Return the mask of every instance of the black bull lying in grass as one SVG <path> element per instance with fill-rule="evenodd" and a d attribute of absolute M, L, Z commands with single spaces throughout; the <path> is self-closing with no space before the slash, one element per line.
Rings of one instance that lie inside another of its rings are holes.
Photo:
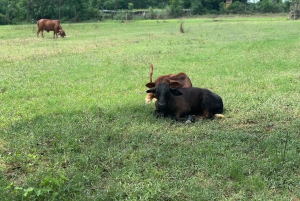
<path fill-rule="evenodd" d="M 167 83 L 168 82 L 163 82 L 145 92 L 150 93 L 155 93 L 157 98 L 155 105 L 156 109 L 153 114 L 157 117 L 163 117 L 170 116 L 180 121 L 186 120 L 186 123 L 190 123 L 197 119 L 203 118 L 212 119 L 216 116 L 221 117 L 225 117 L 221 114 L 223 111 L 223 103 L 222 98 L 218 95 L 207 89 L 199 88 L 195 87 L 176 89 L 177 82 L 173 82 Z"/>

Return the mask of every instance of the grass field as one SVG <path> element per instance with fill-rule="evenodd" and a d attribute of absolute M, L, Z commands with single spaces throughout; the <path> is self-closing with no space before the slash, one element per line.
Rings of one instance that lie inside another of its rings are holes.
<path fill-rule="evenodd" d="M 2 200 L 188 200 L 275 200 L 298 201 L 300 197 L 300 65 L 299 57 L 300 43 L 300 21 L 290 21 L 281 16 L 255 17 L 232 17 L 186 19 L 159 21 L 135 21 L 124 23 L 109 21 L 99 23 L 61 24 L 67 34 L 66 38 L 53 39 L 53 32 L 45 33 L 45 38 L 36 38 L 36 24 L 25 25 L 0 26 L 0 195 Z M 144 105 L 146 85 L 149 80 L 149 63 L 154 65 L 154 78 L 164 74 L 186 72 L 195 86 L 211 89 L 223 98 L 225 110 L 225 119 L 205 120 L 188 125 L 168 119 L 157 119 L 152 116 L 154 104 Z M 179 26 L 182 21 L 185 33 L 180 33 Z"/>

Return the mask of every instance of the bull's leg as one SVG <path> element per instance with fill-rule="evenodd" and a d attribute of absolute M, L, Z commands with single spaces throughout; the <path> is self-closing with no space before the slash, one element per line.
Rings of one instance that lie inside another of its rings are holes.
<path fill-rule="evenodd" d="M 38 30 L 37 33 L 37 37 L 39 37 L 40 31 L 43 38 L 44 37 L 43 34 L 43 30 Z"/>
<path fill-rule="evenodd" d="M 193 115 L 188 115 L 188 117 L 185 123 L 188 124 L 193 123 L 191 122 L 195 122 L 195 116 Z"/>
<path fill-rule="evenodd" d="M 213 119 L 214 116 L 212 112 L 209 108 L 207 103 L 206 102 L 202 102 L 201 106 L 203 111 L 202 118 L 211 119 Z"/>
<path fill-rule="evenodd" d="M 193 115 L 190 115 L 190 111 L 191 113 L 190 109 L 185 110 L 187 111 L 178 111 L 175 116 L 175 119 L 178 121 L 185 121 L 187 122 L 185 123 L 190 123 L 186 121 L 190 121 L 189 120 L 192 122 L 191 120 L 193 120 Z"/>
<path fill-rule="evenodd" d="M 44 37 L 43 30 L 42 32 L 41 30 L 41 34 L 44 39 Z"/>
<path fill-rule="evenodd" d="M 180 121 L 185 121 L 189 118 L 186 118 L 189 116 L 183 115 L 185 116 L 177 115 L 175 116 L 175 120 Z"/>

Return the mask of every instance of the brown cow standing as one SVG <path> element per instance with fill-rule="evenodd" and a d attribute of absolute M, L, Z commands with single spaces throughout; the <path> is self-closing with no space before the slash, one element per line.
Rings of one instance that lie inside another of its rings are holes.
<path fill-rule="evenodd" d="M 56 35 L 56 38 L 58 37 L 57 35 L 60 35 L 63 39 L 65 35 L 66 36 L 65 32 L 62 28 L 60 24 L 59 20 L 57 20 L 41 19 L 37 21 L 38 30 L 37 33 L 37 37 L 39 37 L 39 35 L 40 31 L 43 38 L 44 38 L 43 32 L 44 30 L 48 32 L 50 31 L 54 31 L 54 39 Z"/>
<path fill-rule="evenodd" d="M 192 87 L 192 84 L 190 79 L 186 74 L 182 72 L 177 74 L 171 74 L 160 76 L 154 81 L 156 82 L 152 82 L 153 69 L 153 65 L 151 63 L 150 66 L 150 82 L 145 85 L 149 88 L 157 87 L 156 86 L 160 83 L 169 81 L 170 83 L 175 82 L 180 83 L 176 85 L 176 88 L 185 88 Z M 151 103 L 153 101 L 151 100 L 156 100 L 156 96 L 155 93 L 148 93 L 148 94 L 145 99 L 145 104 Z"/>

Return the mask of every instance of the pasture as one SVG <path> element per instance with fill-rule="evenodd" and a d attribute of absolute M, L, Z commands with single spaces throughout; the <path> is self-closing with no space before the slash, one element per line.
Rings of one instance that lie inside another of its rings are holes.
<path fill-rule="evenodd" d="M 44 32 L 45 38 L 36 38 L 37 24 L 5 26 L 0 26 L 0 193 L 2 200 L 281 200 L 300 200 L 300 76 L 299 49 L 300 21 L 290 21 L 281 16 L 260 17 L 228 17 L 122 22 L 110 21 L 95 23 L 62 24 L 67 38 L 53 39 L 53 32 Z M 146 85 L 149 80 L 149 63 L 154 65 L 154 79 L 160 75 L 183 72 L 189 75 L 194 86 L 209 88 L 223 98 L 225 119 L 205 120 L 188 125 L 165 118 L 157 119 L 152 116 L 155 104 L 145 105 Z M 182 21 L 185 33 L 180 33 L 179 27 Z"/>

